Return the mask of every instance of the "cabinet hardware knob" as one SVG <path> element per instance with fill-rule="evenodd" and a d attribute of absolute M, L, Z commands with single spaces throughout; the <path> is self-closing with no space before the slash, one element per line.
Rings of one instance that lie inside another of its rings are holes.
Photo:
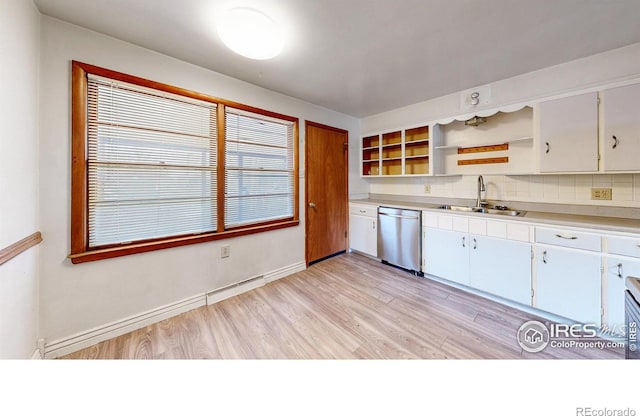
<path fill-rule="evenodd" d="M 573 236 L 569 236 L 571 237 L 564 236 L 560 234 L 556 234 L 556 237 L 569 240 L 575 240 L 579 237 Z"/>
<path fill-rule="evenodd" d="M 545 251 L 547 250 L 543 251 L 543 259 L 542 259 L 544 264 L 547 264 L 547 251 Z"/>
<path fill-rule="evenodd" d="M 466 238 L 464 235 L 462 238 L 462 246 L 463 248 L 466 247 Z"/>
<path fill-rule="evenodd" d="M 550 151 L 550 144 L 549 142 L 545 142 L 546 148 L 545 154 L 546 153 L 547 155 Z"/>
<path fill-rule="evenodd" d="M 316 204 L 313 202 L 309 202 L 308 205 L 310 208 L 316 208 Z"/>
<path fill-rule="evenodd" d="M 476 250 L 477 248 L 477 242 L 476 238 L 473 238 L 473 249 Z"/>
<path fill-rule="evenodd" d="M 612 149 L 615 149 L 617 146 L 619 142 L 619 141 L 615 135 L 613 135 L 612 138 L 614 140 L 614 144 L 612 145 Z"/>
<path fill-rule="evenodd" d="M 620 262 L 617 266 L 617 276 L 621 279 L 623 278 L 622 269 L 622 265 Z"/>

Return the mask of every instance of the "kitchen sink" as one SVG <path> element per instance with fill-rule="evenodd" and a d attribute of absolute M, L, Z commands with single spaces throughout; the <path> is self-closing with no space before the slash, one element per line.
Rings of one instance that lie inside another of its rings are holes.
<path fill-rule="evenodd" d="M 438 207 L 440 209 L 453 211 L 468 212 L 472 212 L 490 214 L 510 216 L 522 216 L 527 212 L 523 211 L 512 210 L 505 207 L 495 207 L 491 208 L 487 207 L 475 207 L 463 206 L 447 205 L 443 205 Z"/>

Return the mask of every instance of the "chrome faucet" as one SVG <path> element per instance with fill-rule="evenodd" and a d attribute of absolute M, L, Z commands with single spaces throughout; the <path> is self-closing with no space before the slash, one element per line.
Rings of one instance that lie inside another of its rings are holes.
<path fill-rule="evenodd" d="M 480 208 L 484 205 L 486 205 L 486 202 L 482 201 L 481 194 L 481 192 L 487 191 L 486 190 L 484 183 L 483 178 L 480 174 L 478 177 L 477 191 L 477 195 L 476 208 Z"/>

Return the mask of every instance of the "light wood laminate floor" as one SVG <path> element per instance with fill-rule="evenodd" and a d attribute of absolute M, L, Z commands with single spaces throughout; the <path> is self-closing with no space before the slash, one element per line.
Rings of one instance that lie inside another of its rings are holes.
<path fill-rule="evenodd" d="M 62 357 L 72 359 L 338 359 L 453 359 L 588 358 L 615 359 L 624 358 L 624 350 L 573 349 L 548 349 L 536 354 L 523 352 L 516 340 L 516 333 L 522 323 L 537 317 L 428 279 L 413 276 L 403 271 L 356 254 L 345 254 L 314 265 L 306 270 L 251 291 L 213 305 L 205 306 Z"/>

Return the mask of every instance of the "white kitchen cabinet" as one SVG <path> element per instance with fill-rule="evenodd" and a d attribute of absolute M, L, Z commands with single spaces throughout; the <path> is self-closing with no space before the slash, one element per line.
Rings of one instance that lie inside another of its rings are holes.
<path fill-rule="evenodd" d="M 469 285 L 469 233 L 424 227 L 423 228 L 423 253 L 424 265 L 423 272 L 465 285 Z"/>
<path fill-rule="evenodd" d="M 614 332 L 621 333 L 625 323 L 625 308 L 624 304 L 625 282 L 627 276 L 640 276 L 640 259 L 635 259 L 616 256 L 606 256 L 605 295 L 603 298 L 605 313 L 605 324 Z"/>
<path fill-rule="evenodd" d="M 603 166 L 605 171 L 636 171 L 640 170 L 640 132 L 640 83 L 607 90 L 601 93 L 602 100 L 603 142 Z"/>
<path fill-rule="evenodd" d="M 596 92 L 583 94 L 546 101 L 539 103 L 539 128 L 538 135 L 540 172 L 593 172 L 598 171 L 598 98 Z"/>
<path fill-rule="evenodd" d="M 531 305 L 531 245 L 529 241 L 529 230 L 527 225 L 502 221 L 495 221 L 456 215 L 423 213 L 423 245 L 424 273 L 436 276 L 471 287 L 527 305 Z"/>
<path fill-rule="evenodd" d="M 534 307 L 583 323 L 594 323 L 600 325 L 601 319 L 601 253 L 547 245 L 536 244 L 535 254 L 536 264 L 534 295 Z"/>
<path fill-rule="evenodd" d="M 349 245 L 351 249 L 376 257 L 377 255 L 377 206 L 350 204 L 349 227 Z"/>
<path fill-rule="evenodd" d="M 605 281 L 603 286 L 604 290 L 603 296 L 605 324 L 614 331 L 619 332 L 625 322 L 624 299 L 625 285 L 627 276 L 636 276 L 640 277 L 640 238 L 634 237 L 615 235 L 607 235 L 607 255 L 605 258 Z"/>
<path fill-rule="evenodd" d="M 476 235 L 470 235 L 470 286 L 483 291 L 527 305 L 531 306 L 531 244 L 515 241 Z"/>

